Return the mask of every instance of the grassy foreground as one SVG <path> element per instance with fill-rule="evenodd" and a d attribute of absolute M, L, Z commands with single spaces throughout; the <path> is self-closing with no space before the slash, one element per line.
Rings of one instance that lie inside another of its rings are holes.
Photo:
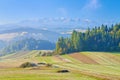
<path fill-rule="evenodd" d="M 18 54 L 6 55 L 8 56 L 1 57 L 0 64 L 0 80 L 120 80 L 120 54 L 118 53 L 113 53 L 95 52 L 84 52 L 71 54 L 67 55 L 57 56 L 50 56 L 46 57 L 38 56 L 39 51 L 31 51 L 29 52 L 22 52 Z M 28 62 L 27 61 L 36 63 L 41 62 L 49 63 L 53 65 L 53 66 L 57 66 L 57 68 L 55 67 L 45 67 L 27 68 L 26 69 L 18 68 L 18 67 L 21 63 L 26 62 Z M 60 69 L 66 69 L 70 71 L 69 73 L 57 73 L 58 70 L 62 70 Z"/>

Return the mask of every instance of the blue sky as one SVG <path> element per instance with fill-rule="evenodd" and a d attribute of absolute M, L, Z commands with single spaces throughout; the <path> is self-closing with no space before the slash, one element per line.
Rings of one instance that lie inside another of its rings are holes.
<path fill-rule="evenodd" d="M 85 20 L 97 22 L 102 24 L 113 23 L 119 23 L 120 21 L 120 0 L 0 0 L 0 24 L 16 23 L 17 22 L 24 20 L 34 19 L 45 18 L 55 18 L 59 17 L 72 18 L 76 18 L 85 19 Z"/>

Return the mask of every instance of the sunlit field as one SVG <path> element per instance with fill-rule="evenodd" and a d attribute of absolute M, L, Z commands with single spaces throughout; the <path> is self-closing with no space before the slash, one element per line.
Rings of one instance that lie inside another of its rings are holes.
<path fill-rule="evenodd" d="M 0 66 L 1 67 L 0 72 L 0 80 L 119 80 L 120 78 L 120 54 L 116 53 L 95 52 L 83 52 L 71 54 L 58 56 L 59 55 L 53 56 L 37 56 L 39 52 L 40 51 L 34 50 L 34 51 L 22 52 L 20 54 L 25 53 L 25 55 L 19 55 L 19 57 L 17 53 L 10 55 L 6 55 L 8 56 L 1 57 Z M 43 66 L 39 66 L 27 68 L 19 68 L 19 65 L 25 62 L 32 62 L 37 63 L 42 62 L 52 64 L 52 66 L 51 67 Z M 69 70 L 69 72 L 67 73 L 59 73 L 56 71 L 64 69 Z M 80 57 L 82 59 L 80 59 L 76 57 Z"/>

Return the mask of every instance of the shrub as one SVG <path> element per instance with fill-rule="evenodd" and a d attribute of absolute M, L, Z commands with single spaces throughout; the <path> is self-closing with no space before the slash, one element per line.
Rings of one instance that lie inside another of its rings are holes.
<path fill-rule="evenodd" d="M 70 71 L 68 70 L 60 70 L 56 72 L 60 73 L 66 73 Z"/>
<path fill-rule="evenodd" d="M 52 64 L 48 64 L 50 63 L 46 64 L 47 67 L 52 67 Z"/>
<path fill-rule="evenodd" d="M 46 65 L 46 63 L 42 62 L 36 64 L 40 65 Z"/>
<path fill-rule="evenodd" d="M 20 68 L 22 68 L 33 67 L 38 66 L 34 63 L 28 62 L 26 62 L 22 64 L 21 63 Z"/>

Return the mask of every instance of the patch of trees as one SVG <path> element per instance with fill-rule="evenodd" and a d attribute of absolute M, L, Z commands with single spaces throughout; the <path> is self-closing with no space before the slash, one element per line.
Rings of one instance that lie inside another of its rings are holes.
<path fill-rule="evenodd" d="M 36 56 L 36 57 L 43 56 L 51 56 L 55 53 L 54 52 L 49 50 L 50 51 L 40 51 Z"/>
<path fill-rule="evenodd" d="M 120 24 L 116 24 L 116 25 L 109 27 L 106 25 L 101 25 L 100 27 L 96 27 L 92 29 L 88 28 L 88 30 L 87 31 L 82 33 L 83 32 L 78 32 L 74 30 L 73 33 L 72 33 L 70 38 L 62 38 L 64 37 L 59 38 L 56 44 L 56 48 L 55 51 L 58 55 L 58 53 L 61 54 L 69 53 L 73 52 L 86 51 L 120 51 Z"/>

